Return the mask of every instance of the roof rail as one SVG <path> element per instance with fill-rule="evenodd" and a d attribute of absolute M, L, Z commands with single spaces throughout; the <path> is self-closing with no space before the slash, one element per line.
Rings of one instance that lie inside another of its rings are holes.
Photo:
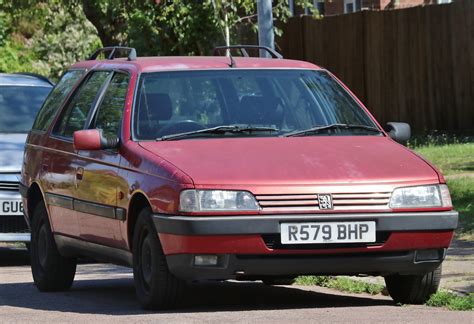
<path fill-rule="evenodd" d="M 281 54 L 274 50 L 270 48 L 265 46 L 255 45 L 231 45 L 229 46 L 221 46 L 215 47 L 213 51 L 213 55 L 216 56 L 220 55 L 221 51 L 226 50 L 238 49 L 244 57 L 249 57 L 249 55 L 247 51 L 247 49 L 253 49 L 264 50 L 268 52 L 273 58 L 278 59 L 282 59 L 283 57 Z"/>
<path fill-rule="evenodd" d="M 95 51 L 87 60 L 95 60 L 100 54 L 104 54 L 108 60 L 112 60 L 116 58 L 116 53 L 119 52 L 126 52 L 128 61 L 133 61 L 137 59 L 136 49 L 134 48 L 118 46 L 114 46 L 110 47 L 107 47 L 101 48 Z"/>
<path fill-rule="evenodd" d="M 28 76 L 35 77 L 50 84 L 54 86 L 55 84 L 50 80 L 46 77 L 40 74 L 27 72 L 17 72 L 13 74 L 19 75 L 23 75 Z"/>

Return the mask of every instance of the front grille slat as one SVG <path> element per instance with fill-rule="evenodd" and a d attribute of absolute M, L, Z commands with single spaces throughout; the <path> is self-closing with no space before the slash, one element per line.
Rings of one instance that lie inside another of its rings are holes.
<path fill-rule="evenodd" d="M 19 191 L 19 182 L 1 181 L 0 182 L 0 191 Z"/>
<path fill-rule="evenodd" d="M 257 195 L 257 199 L 262 201 L 269 200 L 275 201 L 276 200 L 310 200 L 317 199 L 317 195 L 316 194 L 312 195 L 303 195 L 297 194 L 295 195 Z"/>
<path fill-rule="evenodd" d="M 371 205 L 376 204 L 381 205 L 388 204 L 389 200 L 390 199 L 347 199 L 341 200 L 337 199 L 333 199 L 334 203 L 334 205 Z"/>
<path fill-rule="evenodd" d="M 270 201 L 270 200 L 267 201 L 263 200 L 265 201 L 260 201 L 260 205 L 263 207 L 268 206 L 311 206 L 315 205 L 315 206 L 319 205 L 317 200 L 284 200 L 278 201 L 274 200 Z"/>
<path fill-rule="evenodd" d="M 255 196 L 263 211 L 273 212 L 286 211 L 319 211 L 318 194 L 270 194 L 268 195 L 263 194 Z M 365 193 L 358 192 L 356 193 L 336 193 L 332 194 L 333 206 L 333 210 L 337 211 L 350 210 L 381 210 L 388 209 L 389 200 L 391 196 L 391 192 L 371 192 Z"/>
<path fill-rule="evenodd" d="M 0 219 L 0 233 L 29 233 L 28 225 L 27 224 L 23 216 L 1 216 Z"/>
<path fill-rule="evenodd" d="M 339 194 L 333 194 L 333 199 L 360 199 L 379 198 L 390 198 L 391 194 L 392 193 L 363 193 L 345 194 L 341 194 L 337 193 Z"/>

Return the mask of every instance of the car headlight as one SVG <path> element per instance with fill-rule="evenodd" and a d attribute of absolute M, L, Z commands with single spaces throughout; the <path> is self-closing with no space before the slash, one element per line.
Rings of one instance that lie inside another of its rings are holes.
<path fill-rule="evenodd" d="M 257 202 L 252 194 L 246 191 L 209 190 L 185 190 L 181 192 L 180 199 L 180 211 L 187 212 L 210 211 L 248 211 L 259 210 L 260 208 Z"/>
<path fill-rule="evenodd" d="M 391 197 L 389 206 L 392 208 L 435 207 L 452 207 L 451 199 L 448 187 L 444 185 L 430 185 L 398 188 L 394 190 Z"/>

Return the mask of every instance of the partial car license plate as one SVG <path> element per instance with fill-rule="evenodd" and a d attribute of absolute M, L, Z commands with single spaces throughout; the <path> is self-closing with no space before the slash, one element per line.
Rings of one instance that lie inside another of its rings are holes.
<path fill-rule="evenodd" d="M 333 243 L 364 243 L 375 242 L 376 238 L 376 226 L 374 221 L 363 221 L 361 222 L 319 222 L 297 223 L 282 223 L 280 226 L 282 244 L 315 244 L 320 243 L 324 244 Z"/>
<path fill-rule="evenodd" d="M 0 216 L 22 215 L 23 215 L 23 204 L 21 200 L 0 200 Z"/>

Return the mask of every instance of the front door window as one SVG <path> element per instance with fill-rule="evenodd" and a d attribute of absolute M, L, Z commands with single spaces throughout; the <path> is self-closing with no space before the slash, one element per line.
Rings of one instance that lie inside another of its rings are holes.
<path fill-rule="evenodd" d="M 71 137 L 75 131 L 83 129 L 88 118 L 89 113 L 95 104 L 99 93 L 104 83 L 107 79 L 111 72 L 109 71 L 99 71 L 93 73 L 80 87 L 75 93 L 66 108 L 62 113 L 58 123 L 57 123 L 53 132 L 54 135 L 58 135 L 62 137 Z"/>

